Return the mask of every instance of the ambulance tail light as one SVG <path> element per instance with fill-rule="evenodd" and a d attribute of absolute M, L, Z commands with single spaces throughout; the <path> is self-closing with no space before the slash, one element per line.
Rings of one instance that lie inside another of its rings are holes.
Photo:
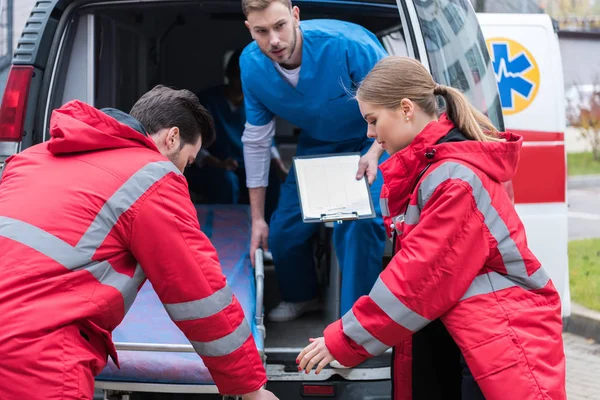
<path fill-rule="evenodd" d="M 304 384 L 302 388 L 302 397 L 335 397 L 335 386 L 323 384 L 319 385 L 309 384 Z"/>
<path fill-rule="evenodd" d="M 11 67 L 0 109 L 0 142 L 20 142 L 23 135 L 23 130 L 28 97 L 34 70 L 34 66 L 24 66 L 16 65 Z"/>

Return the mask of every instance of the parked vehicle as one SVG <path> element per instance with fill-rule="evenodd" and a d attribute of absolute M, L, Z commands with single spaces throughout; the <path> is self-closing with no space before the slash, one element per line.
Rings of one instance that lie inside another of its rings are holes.
<path fill-rule="evenodd" d="M 563 84 L 556 79 L 560 71 L 558 45 L 546 20 L 526 25 L 525 19 L 476 15 L 469 0 L 333 0 L 323 1 L 303 0 L 293 2 L 302 9 L 302 19 L 333 18 L 361 24 L 376 34 L 389 53 L 418 58 L 439 83 L 459 88 L 503 131 L 504 126 L 526 136 L 520 169 L 514 183 L 517 208 L 526 226 L 531 247 L 552 276 L 568 311 L 564 137 L 564 107 L 558 107 Z M 48 139 L 50 113 L 71 99 L 79 99 L 97 107 L 114 107 L 128 111 L 138 97 L 157 83 L 198 91 L 223 82 L 223 65 L 228 55 L 251 41 L 238 0 L 50 0 L 37 2 L 17 44 L 0 111 L 0 166 L 6 157 Z M 339 271 L 329 238 L 330 230 L 324 228 L 315 242 L 325 310 L 285 324 L 263 324 L 263 293 L 265 309 L 278 303 L 272 266 L 265 266 L 264 293 L 261 269 L 249 270 L 247 258 L 239 270 L 224 264 L 227 277 L 242 270 L 247 287 L 235 294 L 245 299 L 244 307 L 267 367 L 269 389 L 284 399 L 300 399 L 305 397 L 373 400 L 390 398 L 390 352 L 350 369 L 327 368 L 320 374 L 299 374 L 294 360 L 309 338 L 320 336 L 327 324 L 339 317 Z M 172 398 L 177 393 L 200 399 L 220 398 L 201 360 L 182 339 L 157 341 L 140 331 L 148 328 L 140 315 L 153 302 L 152 289 L 145 286 L 136 304 L 114 335 L 119 352 L 128 352 L 121 363 L 123 373 L 109 365 L 97 379 L 97 387 L 106 391 L 107 398 Z M 525 107 L 517 111 L 524 101 L 508 89 L 515 101 L 511 109 L 503 101 L 503 78 L 516 76 L 509 62 L 522 53 L 509 47 L 507 56 L 494 50 L 497 36 L 521 43 L 534 56 L 539 79 L 535 81 L 533 73 L 525 78 L 536 82 Z M 292 158 L 295 146 L 294 126 L 278 120 L 277 140 L 283 157 Z M 235 230 L 249 215 L 238 210 L 218 222 Z M 231 237 L 242 242 L 249 240 L 249 232 L 242 229 Z M 155 317 L 169 324 L 165 313 Z M 202 219 L 210 215 L 210 209 L 204 209 Z M 224 254 L 229 248 L 225 245 L 219 251 Z M 490 58 L 486 37 L 493 53 Z"/>

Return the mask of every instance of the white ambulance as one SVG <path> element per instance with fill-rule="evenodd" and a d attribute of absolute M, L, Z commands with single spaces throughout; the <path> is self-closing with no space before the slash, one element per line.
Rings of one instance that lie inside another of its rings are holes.
<path fill-rule="evenodd" d="M 524 142 L 517 173 L 513 182 L 516 208 L 525 226 L 530 247 L 551 277 L 562 298 L 564 318 L 570 315 L 570 301 L 568 263 L 568 243 L 566 187 L 566 156 L 564 134 L 566 125 L 564 88 L 561 58 L 558 40 L 551 18 L 545 14 L 478 14 L 478 19 L 487 44 L 497 81 L 504 119 L 505 129 L 524 136 Z"/>

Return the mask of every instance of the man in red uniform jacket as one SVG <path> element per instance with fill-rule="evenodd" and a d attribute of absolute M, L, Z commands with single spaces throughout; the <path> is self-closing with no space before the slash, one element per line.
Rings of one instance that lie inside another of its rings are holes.
<path fill-rule="evenodd" d="M 158 86 L 137 100 L 129 115 L 113 109 L 103 112 L 78 101 L 70 102 L 54 112 L 50 122 L 51 139 L 9 158 L 0 181 L 0 352 L 0 398 L 5 399 L 92 399 L 94 378 L 104 367 L 109 356 L 119 365 L 110 334 L 123 319 L 145 280 L 149 279 L 172 319 L 186 335 L 208 368 L 221 393 L 241 395 L 243 399 L 275 399 L 271 393 L 260 388 L 266 383 L 266 374 L 241 307 L 226 284 L 215 249 L 200 229 L 182 172 L 194 159 L 202 144 L 213 140 L 214 132 L 212 118 L 191 92 Z"/>

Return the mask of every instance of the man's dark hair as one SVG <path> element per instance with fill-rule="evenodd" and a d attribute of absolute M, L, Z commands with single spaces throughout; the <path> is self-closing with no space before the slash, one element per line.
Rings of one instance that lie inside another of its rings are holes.
<path fill-rule="evenodd" d="M 177 90 L 161 85 L 157 85 L 151 90 L 144 94 L 134 105 L 129 114 L 137 119 L 144 127 L 151 136 L 164 128 L 179 127 L 182 148 L 185 144 L 196 144 L 200 136 L 202 140 L 202 147 L 206 148 L 215 141 L 215 131 L 213 118 L 210 114 L 200 103 L 197 96 L 188 90 Z"/>

